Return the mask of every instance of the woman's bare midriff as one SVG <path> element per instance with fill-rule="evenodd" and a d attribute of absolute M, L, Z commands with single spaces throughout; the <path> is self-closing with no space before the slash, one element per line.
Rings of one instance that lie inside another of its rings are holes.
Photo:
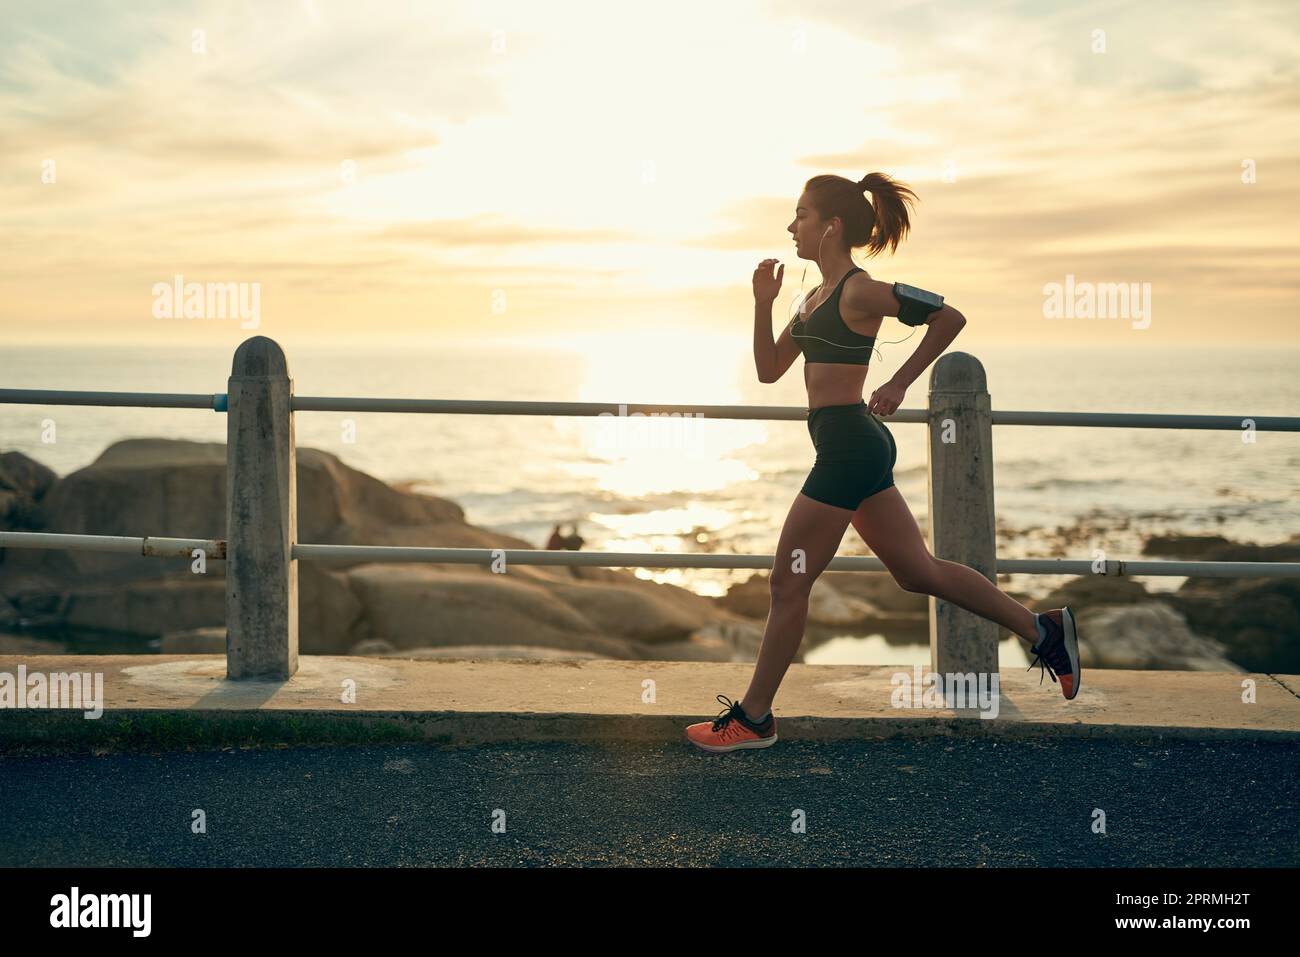
<path fill-rule="evenodd" d="M 813 409 L 825 406 L 855 404 L 862 399 L 868 366 L 847 364 L 815 363 L 804 362 L 804 375 L 808 398 L 808 408 Z"/>
<path fill-rule="evenodd" d="M 824 406 L 855 404 L 864 398 L 863 393 L 869 365 L 830 363 L 812 363 L 804 361 L 804 376 L 810 410 Z M 873 316 L 841 310 L 841 316 L 851 331 L 866 336 L 876 336 L 884 320 L 884 316 Z"/>

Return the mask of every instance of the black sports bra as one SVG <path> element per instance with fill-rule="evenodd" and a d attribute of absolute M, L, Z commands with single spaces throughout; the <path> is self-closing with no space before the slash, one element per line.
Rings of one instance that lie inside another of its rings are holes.
<path fill-rule="evenodd" d="M 841 279 L 830 297 L 813 311 L 806 322 L 796 314 L 791 323 L 791 335 L 798 342 L 807 362 L 868 365 L 870 361 L 876 337 L 861 335 L 848 328 L 840 315 L 838 306 L 843 284 L 853 272 L 865 271 L 855 265 Z"/>

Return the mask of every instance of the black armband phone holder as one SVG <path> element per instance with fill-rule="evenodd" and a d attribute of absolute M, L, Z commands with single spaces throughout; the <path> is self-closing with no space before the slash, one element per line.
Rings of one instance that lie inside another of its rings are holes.
<path fill-rule="evenodd" d="M 897 282 L 893 286 L 893 292 L 900 304 L 898 318 L 902 323 L 912 326 L 926 324 L 930 314 L 942 307 L 944 296 L 909 285 Z"/>

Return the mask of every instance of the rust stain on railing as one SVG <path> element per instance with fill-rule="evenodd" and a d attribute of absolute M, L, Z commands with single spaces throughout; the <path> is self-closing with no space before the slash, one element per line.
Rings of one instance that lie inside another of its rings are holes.
<path fill-rule="evenodd" d="M 196 548 L 203 549 L 208 559 L 225 561 L 227 557 L 227 540 L 210 540 L 196 544 L 192 542 L 162 537 L 144 537 L 142 541 L 141 554 L 146 557 L 175 557 L 190 558 Z"/>

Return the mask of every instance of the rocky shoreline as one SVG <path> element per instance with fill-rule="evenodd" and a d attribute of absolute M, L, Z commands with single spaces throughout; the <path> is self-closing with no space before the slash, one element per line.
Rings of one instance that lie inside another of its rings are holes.
<path fill-rule="evenodd" d="M 714 600 L 677 586 L 644 581 L 628 570 L 514 564 L 504 576 L 479 566 L 300 560 L 299 643 L 300 653 L 443 657 L 754 661 L 768 609 L 767 572 L 757 573 Z M 1077 577 L 1038 602 L 1012 594 L 1034 609 L 1070 605 L 1086 628 L 1082 651 L 1084 667 L 1300 673 L 1300 579 L 1188 579 L 1177 591 L 1153 595 L 1132 578 Z M 155 559 L 116 554 L 0 548 L 0 630 L 25 636 L 75 631 L 160 640 L 163 653 L 224 653 L 224 563 L 215 560 L 197 575 L 188 559 Z M 139 437 L 111 444 L 91 465 L 62 477 L 21 452 L 0 452 L 0 529 L 111 535 L 225 538 L 225 444 Z M 470 525 L 455 502 L 389 485 L 320 450 L 301 447 L 297 452 L 299 541 L 315 543 L 535 549 L 536 543 Z M 902 591 L 888 576 L 827 572 L 816 582 L 810 599 L 809 625 L 913 641 L 927 640 L 927 596 Z M 1283 544 L 1265 546 L 1232 542 L 1217 536 L 1154 536 L 1145 540 L 1144 556 L 1215 561 L 1300 561 L 1300 534 Z M 49 654 L 58 644 L 43 639 L 37 644 Z"/>

